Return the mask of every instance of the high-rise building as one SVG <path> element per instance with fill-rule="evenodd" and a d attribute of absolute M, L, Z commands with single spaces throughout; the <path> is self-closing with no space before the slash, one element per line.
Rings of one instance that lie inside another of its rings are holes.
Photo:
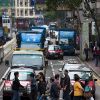
<path fill-rule="evenodd" d="M 15 18 L 33 18 L 35 16 L 35 12 L 34 8 L 35 2 L 34 1 L 36 0 L 15 0 Z"/>

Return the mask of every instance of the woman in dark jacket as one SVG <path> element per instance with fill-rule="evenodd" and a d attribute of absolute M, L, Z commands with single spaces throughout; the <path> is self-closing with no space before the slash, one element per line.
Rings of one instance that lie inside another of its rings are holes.
<path fill-rule="evenodd" d="M 42 78 L 44 77 L 40 77 L 38 85 L 38 94 L 39 92 L 38 100 L 43 100 L 43 97 L 45 97 L 46 87 L 46 81 Z"/>

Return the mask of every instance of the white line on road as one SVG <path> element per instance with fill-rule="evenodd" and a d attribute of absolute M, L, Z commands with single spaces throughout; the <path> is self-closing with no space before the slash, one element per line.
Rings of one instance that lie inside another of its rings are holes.
<path fill-rule="evenodd" d="M 4 78 L 5 78 L 5 77 L 9 71 L 10 70 L 10 66 L 6 71 L 4 75 L 3 76 L 0 80 L 0 84 L 2 82 L 2 78 Z M 5 82 L 3 82 L 0 87 L 0 92 L 2 90 L 4 83 Z"/>
<path fill-rule="evenodd" d="M 53 63 L 51 62 L 50 62 L 53 75 L 54 76 L 55 76 L 55 72 L 53 67 Z"/>

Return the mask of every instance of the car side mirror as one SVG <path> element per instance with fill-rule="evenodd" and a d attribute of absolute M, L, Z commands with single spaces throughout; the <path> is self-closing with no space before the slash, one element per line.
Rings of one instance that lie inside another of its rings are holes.
<path fill-rule="evenodd" d="M 62 68 L 61 68 L 57 70 L 60 72 L 62 72 Z"/>
<path fill-rule="evenodd" d="M 3 81 L 7 79 L 3 78 L 2 78 Z"/>
<path fill-rule="evenodd" d="M 5 60 L 5 65 L 8 66 L 9 66 L 9 60 Z"/>
<path fill-rule="evenodd" d="M 97 79 L 94 79 L 94 81 L 97 81 Z"/>

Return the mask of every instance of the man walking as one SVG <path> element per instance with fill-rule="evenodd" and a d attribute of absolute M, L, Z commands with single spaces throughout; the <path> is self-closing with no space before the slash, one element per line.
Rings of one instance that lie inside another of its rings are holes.
<path fill-rule="evenodd" d="M 71 100 L 70 95 L 70 78 L 68 74 L 68 70 L 65 70 L 64 73 L 65 76 L 63 80 L 63 99 L 66 100 Z"/>
<path fill-rule="evenodd" d="M 19 72 L 15 72 L 14 74 L 15 78 L 14 78 L 12 86 L 13 94 L 12 100 L 20 100 L 19 89 L 20 87 L 24 88 L 20 83 L 18 78 L 19 76 Z"/>

